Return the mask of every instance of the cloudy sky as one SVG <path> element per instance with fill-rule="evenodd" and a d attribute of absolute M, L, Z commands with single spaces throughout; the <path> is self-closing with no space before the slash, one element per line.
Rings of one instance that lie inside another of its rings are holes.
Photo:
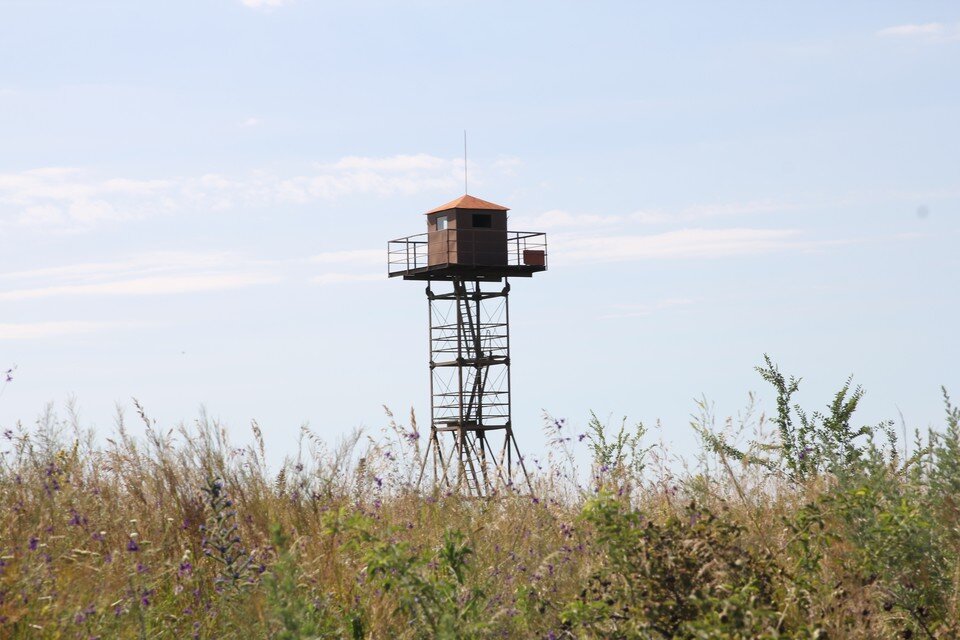
<path fill-rule="evenodd" d="M 551 271 L 513 287 L 515 421 L 522 448 L 542 447 L 542 409 L 582 426 L 589 413 L 655 423 L 679 453 L 690 451 L 689 415 L 701 394 L 716 404 L 720 417 L 737 413 L 753 390 L 767 410 L 774 398 L 753 370 L 767 352 L 787 371 L 804 377 L 799 402 L 815 409 L 852 374 L 866 389 L 862 419 L 904 418 L 911 429 L 941 422 L 940 384 L 960 395 L 957 324 L 960 307 L 960 10 L 955 2 L 723 3 L 224 0 L 169 2 L 0 0 L 0 369 L 17 366 L 0 397 L 0 425 L 33 421 L 46 405 L 75 398 L 83 421 L 108 432 L 117 408 L 137 397 L 164 426 L 193 420 L 202 405 L 243 438 L 256 417 L 278 453 L 292 452 L 303 422 L 331 439 L 359 425 L 375 430 L 384 424 L 382 405 L 427 414 L 426 304 L 421 285 L 385 278 L 385 240 L 425 230 L 423 212 L 462 193 L 462 130 L 469 130 L 471 193 L 511 207 L 511 228 L 549 232 Z"/>

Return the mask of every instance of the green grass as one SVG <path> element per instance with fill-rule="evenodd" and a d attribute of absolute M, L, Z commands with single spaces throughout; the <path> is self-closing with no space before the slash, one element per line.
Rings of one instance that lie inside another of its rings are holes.
<path fill-rule="evenodd" d="M 135 440 L 123 426 L 101 445 L 74 424 L 48 416 L 33 428 L 9 427 L 0 444 L 0 638 L 611 638 L 960 638 L 960 412 L 948 402 L 943 429 L 919 437 L 908 460 L 887 423 L 863 427 L 852 422 L 862 393 L 846 384 L 821 412 L 806 413 L 791 403 L 797 382 L 780 375 L 769 359 L 759 371 L 777 393 L 777 411 L 770 421 L 749 412 L 719 430 L 705 402 L 693 424 L 703 449 L 679 472 L 641 426 L 612 428 L 594 419 L 581 430 L 547 417 L 548 459 L 533 466 L 535 493 L 479 500 L 411 488 L 421 454 L 411 430 L 392 421 L 377 442 L 354 435 L 332 448 L 305 429 L 301 452 L 272 473 L 266 468 L 264 435 L 254 423 L 252 446 L 234 449 L 221 426 L 203 419 L 188 427 L 162 431 L 141 412 L 148 436 Z M 592 459 L 591 469 L 576 469 L 580 459 Z"/>

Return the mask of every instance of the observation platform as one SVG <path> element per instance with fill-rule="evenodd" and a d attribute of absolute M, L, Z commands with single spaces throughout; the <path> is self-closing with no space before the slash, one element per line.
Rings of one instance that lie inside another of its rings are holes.
<path fill-rule="evenodd" d="M 455 280 L 500 281 L 506 277 L 529 277 L 547 269 L 547 242 L 545 233 L 483 229 L 445 229 L 399 238 L 388 242 L 388 277 L 402 277 L 406 280 Z"/>

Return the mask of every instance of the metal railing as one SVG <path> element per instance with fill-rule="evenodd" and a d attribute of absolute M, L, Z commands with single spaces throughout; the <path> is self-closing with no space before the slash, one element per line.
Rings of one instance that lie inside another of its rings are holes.
<path fill-rule="evenodd" d="M 450 229 L 419 234 L 388 241 L 388 274 L 392 275 L 433 267 L 449 265 L 480 267 L 523 266 L 547 269 L 547 242 L 545 233 L 480 229 Z"/>

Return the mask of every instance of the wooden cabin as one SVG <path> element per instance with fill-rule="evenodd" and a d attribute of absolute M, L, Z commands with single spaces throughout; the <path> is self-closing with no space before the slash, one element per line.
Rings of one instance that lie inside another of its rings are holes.
<path fill-rule="evenodd" d="M 428 228 L 428 266 L 447 265 L 495 267 L 508 265 L 507 208 L 469 195 L 465 195 L 426 213 Z"/>

